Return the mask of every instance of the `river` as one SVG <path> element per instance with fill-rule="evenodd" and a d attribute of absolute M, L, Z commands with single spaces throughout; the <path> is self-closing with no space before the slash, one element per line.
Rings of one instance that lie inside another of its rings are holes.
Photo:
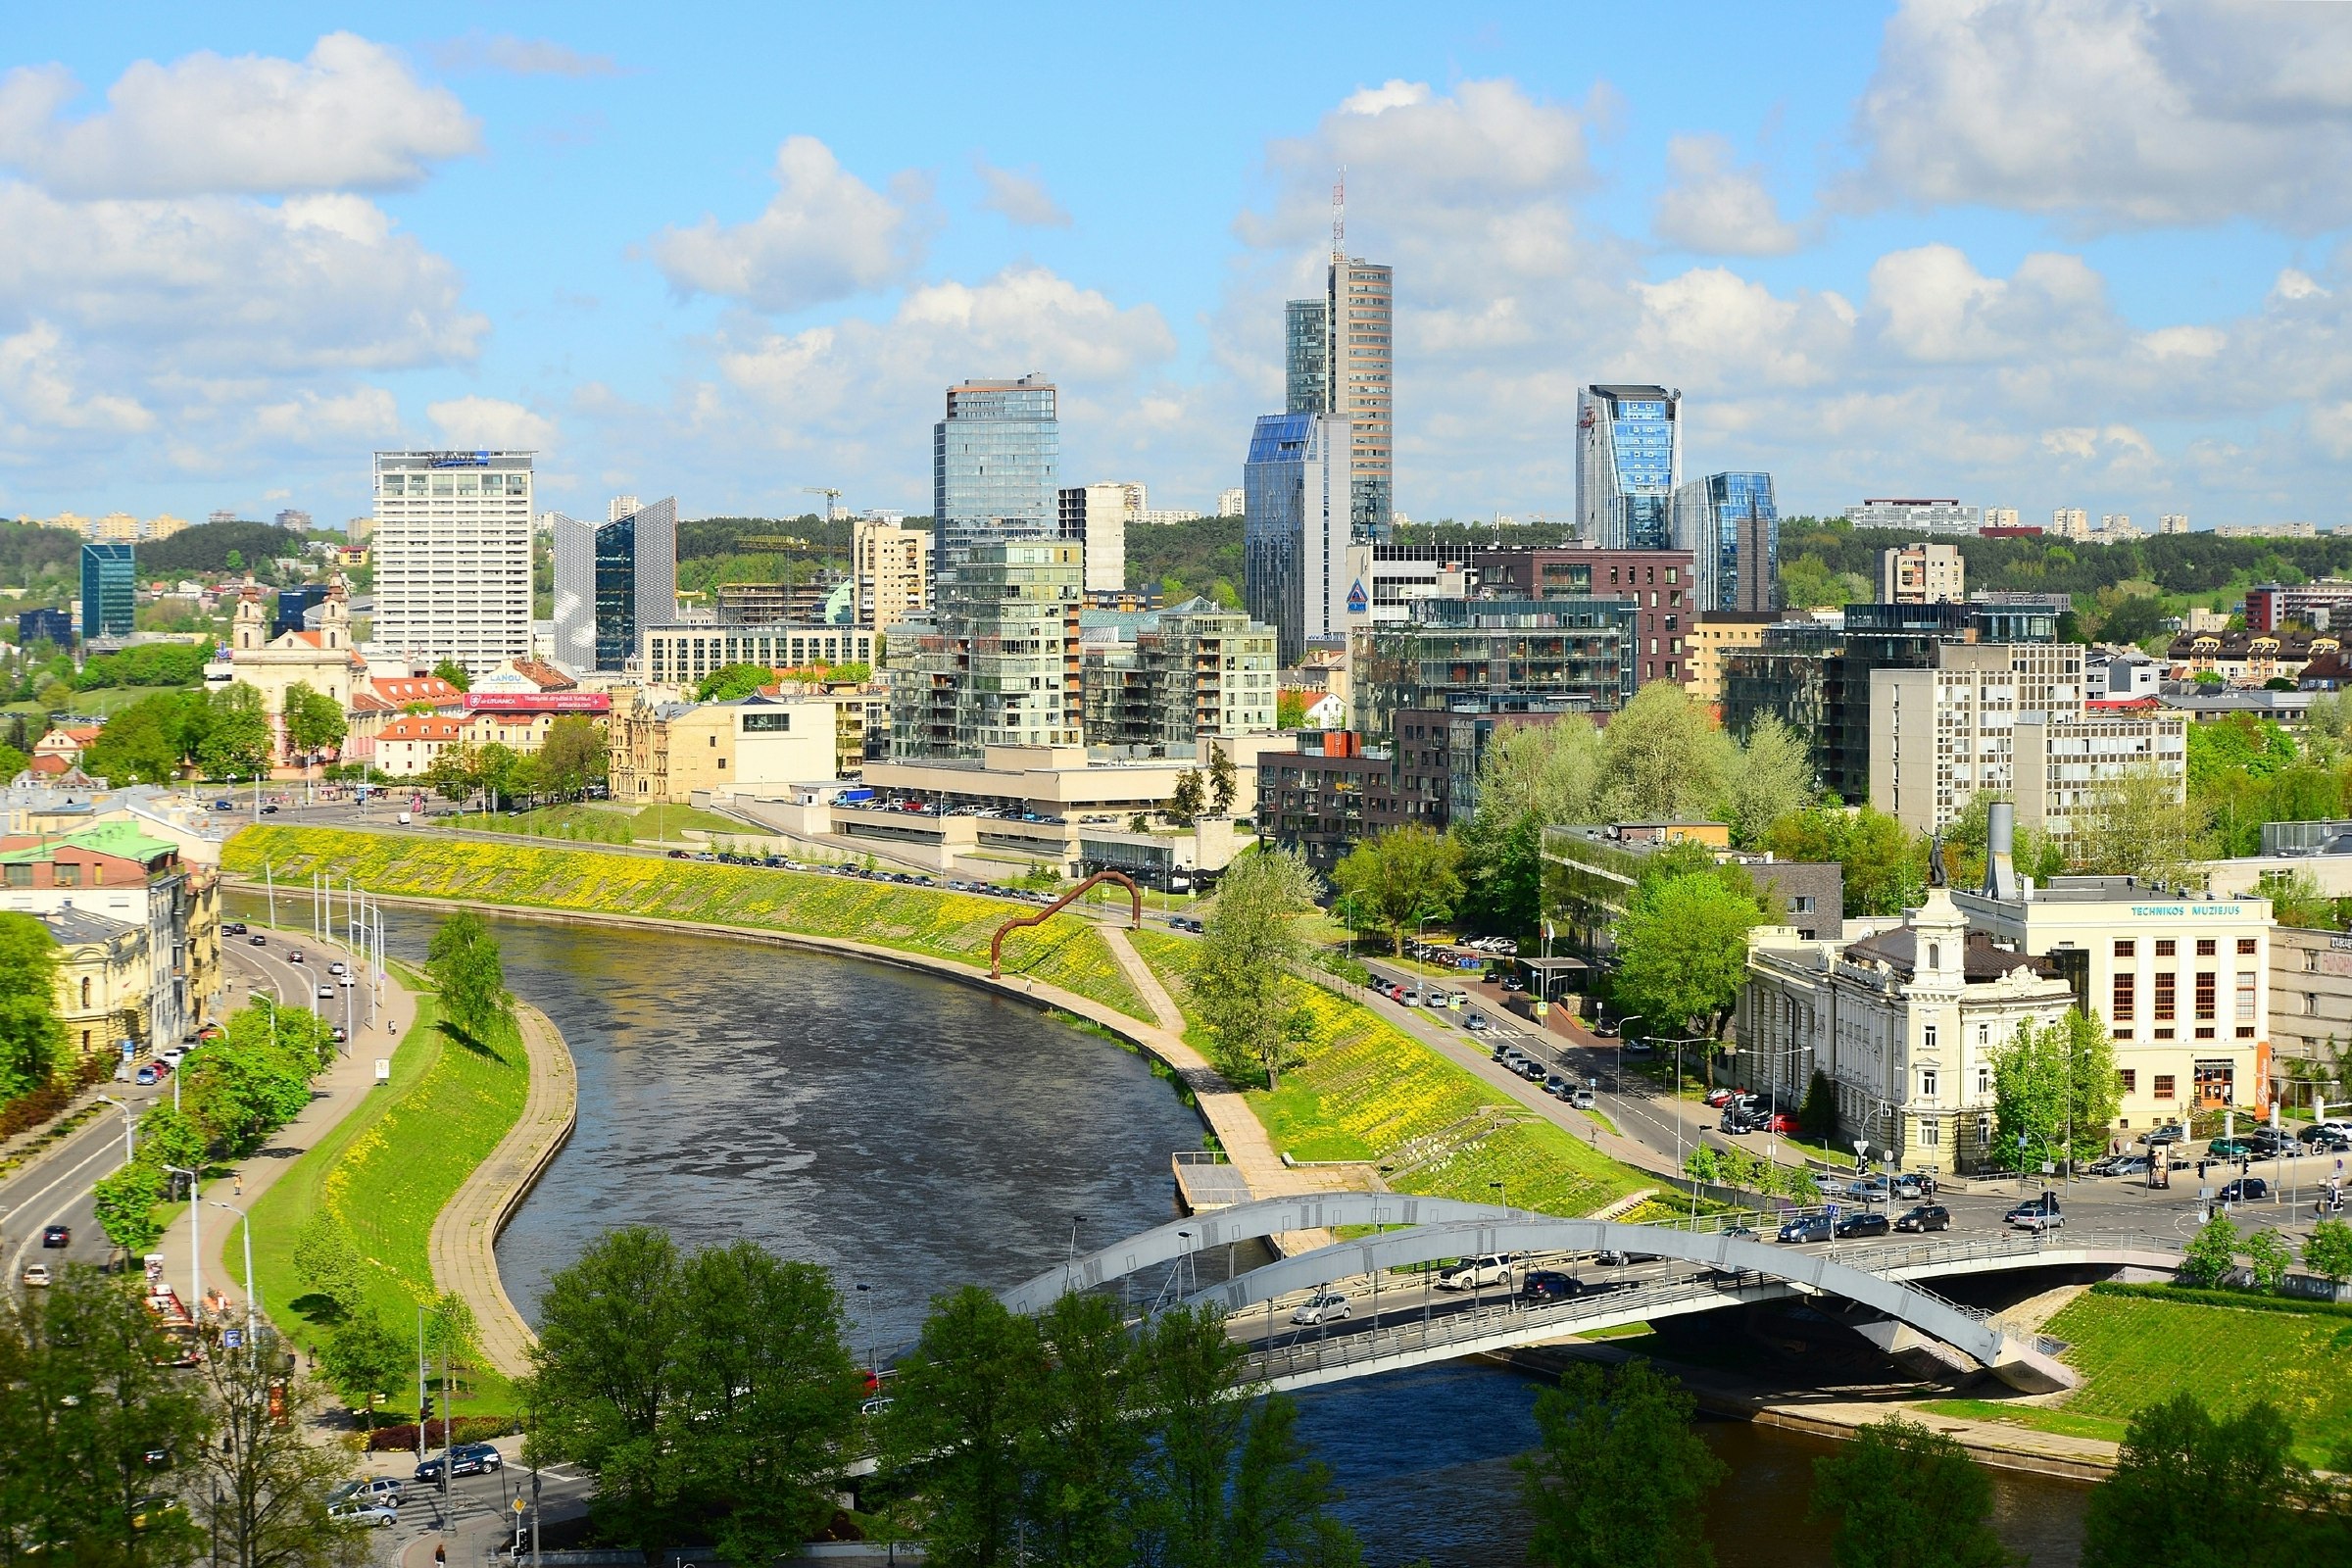
<path fill-rule="evenodd" d="M 608 1226 L 659 1224 L 685 1246 L 749 1237 L 784 1254 L 829 1264 L 848 1295 L 859 1337 L 889 1348 L 912 1338 L 931 1295 L 970 1281 L 1000 1289 L 1056 1263 L 1070 1247 L 1073 1215 L 1082 1250 L 1143 1229 L 1174 1213 L 1168 1152 L 1200 1145 L 1200 1124 L 1138 1055 L 1005 1000 L 916 972 L 715 939 L 655 936 L 523 921 L 495 921 L 511 985 L 560 1025 L 579 1066 L 578 1130 L 498 1244 L 503 1279 L 525 1317 L 534 1317 L 545 1280 Z M 1342 1508 L 1374 1564 L 1523 1562 L 1528 1527 L 1510 1459 L 1535 1445 L 1533 1381 L 1502 1369 L 1467 1364 L 1427 1368 L 1303 1393 L 1301 1429 L 1348 1494 Z M 1708 1508 L 1719 1568 L 1796 1568 L 1830 1561 L 1827 1532 L 1804 1517 L 1812 1460 L 1835 1444 L 1745 1423 L 1706 1422 L 1701 1429 L 1733 1472 Z M 2001 1535 L 2038 1566 L 2078 1559 L 2083 1489 L 2026 1474 L 1993 1472 Z M 432 922 L 413 911 L 386 911 L 392 952 L 420 962 Z"/>

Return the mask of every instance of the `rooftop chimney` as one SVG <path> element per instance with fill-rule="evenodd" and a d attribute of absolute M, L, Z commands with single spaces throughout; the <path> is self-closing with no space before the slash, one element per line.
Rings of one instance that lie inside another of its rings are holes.
<path fill-rule="evenodd" d="M 2005 802 L 1990 803 L 1987 823 L 1987 850 L 1984 892 L 1999 900 L 2014 901 L 2019 897 L 2019 885 L 2013 861 L 2015 805 Z"/>

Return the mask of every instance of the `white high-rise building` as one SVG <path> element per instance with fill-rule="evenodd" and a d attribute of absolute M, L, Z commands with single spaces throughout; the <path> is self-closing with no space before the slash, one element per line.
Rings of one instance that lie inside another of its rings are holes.
<path fill-rule="evenodd" d="M 1091 592 L 1119 590 L 1125 586 L 1125 542 L 1128 526 L 1143 522 L 1142 485 L 1113 482 L 1064 488 L 1059 492 L 1058 538 L 1083 545 L 1084 589 Z"/>
<path fill-rule="evenodd" d="M 2185 514 L 2160 514 L 2158 531 L 2160 535 L 2186 534 L 2190 532 L 2189 517 Z"/>
<path fill-rule="evenodd" d="M 452 659 L 472 674 L 486 674 L 510 658 L 529 657 L 532 606 L 533 453 L 494 451 L 445 452 L 379 452 L 375 453 L 374 641 L 388 649 L 432 660 Z"/>
<path fill-rule="evenodd" d="M 608 522 L 617 521 L 638 512 L 639 508 L 638 498 L 633 495 L 619 495 L 609 500 L 608 514 Z"/>
<path fill-rule="evenodd" d="M 1220 491 L 1217 502 L 1216 516 L 1221 517 L 1238 517 L 1245 514 L 1245 490 L 1241 487 L 1232 487 Z"/>

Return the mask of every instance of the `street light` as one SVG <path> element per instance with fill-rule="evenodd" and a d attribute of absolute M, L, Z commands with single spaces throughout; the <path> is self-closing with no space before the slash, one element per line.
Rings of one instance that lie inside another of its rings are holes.
<path fill-rule="evenodd" d="M 246 1308 L 246 1344 L 250 1353 L 258 1360 L 258 1347 L 255 1337 L 257 1304 L 255 1297 L 249 1213 L 243 1208 L 218 1200 L 207 1200 L 212 1205 L 238 1215 L 241 1221 L 245 1271 Z"/>
<path fill-rule="evenodd" d="M 121 1109 L 122 1116 L 126 1166 L 134 1159 L 133 1142 L 135 1125 L 132 1103 L 107 1095 L 101 1094 L 93 1097 L 99 1102 L 116 1105 Z"/>
<path fill-rule="evenodd" d="M 173 1174 L 184 1174 L 190 1178 L 189 1207 L 191 1226 L 191 1298 L 189 1309 L 192 1317 L 202 1311 L 200 1214 L 200 1171 L 167 1164 L 163 1168 Z"/>

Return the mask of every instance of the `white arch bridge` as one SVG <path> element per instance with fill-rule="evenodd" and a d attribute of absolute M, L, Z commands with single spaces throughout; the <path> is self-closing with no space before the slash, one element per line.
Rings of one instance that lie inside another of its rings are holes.
<path fill-rule="evenodd" d="M 1177 1285 L 1189 1260 L 1207 1250 L 1284 1233 L 1361 1226 L 1383 1229 L 1277 1260 L 1180 1298 L 1220 1306 L 1251 1350 L 1250 1375 L 1273 1388 L 1301 1388 L 1586 1334 L 1618 1325 L 1797 1296 L 1841 1298 L 1878 1316 L 1858 1329 L 1887 1351 L 1946 1346 L 2023 1392 L 2074 1387 L 2078 1379 L 2036 1336 L 2016 1334 L 1917 1283 L 1923 1280 L 2052 1266 L 2178 1268 L 2179 1241 L 2146 1234 L 1996 1234 L 1812 1246 L 1787 1245 L 1690 1229 L 1557 1217 L 1448 1200 L 1363 1193 L 1264 1200 L 1172 1222 L 1071 1260 L 1002 1295 L 1014 1311 L 1038 1312 L 1060 1295 L 1157 1270 Z M 1556 1303 L 1527 1304 L 1506 1287 L 1440 1301 L 1419 1282 L 1390 1291 L 1396 1304 L 1384 1309 L 1378 1298 L 1383 1274 L 1416 1264 L 1503 1251 L 1576 1258 L 1614 1253 L 1666 1266 L 1611 1271 L 1612 1279 Z M 1364 1315 L 1296 1331 L 1277 1308 L 1332 1282 L 1365 1280 L 1369 1294 L 1350 1296 Z"/>

